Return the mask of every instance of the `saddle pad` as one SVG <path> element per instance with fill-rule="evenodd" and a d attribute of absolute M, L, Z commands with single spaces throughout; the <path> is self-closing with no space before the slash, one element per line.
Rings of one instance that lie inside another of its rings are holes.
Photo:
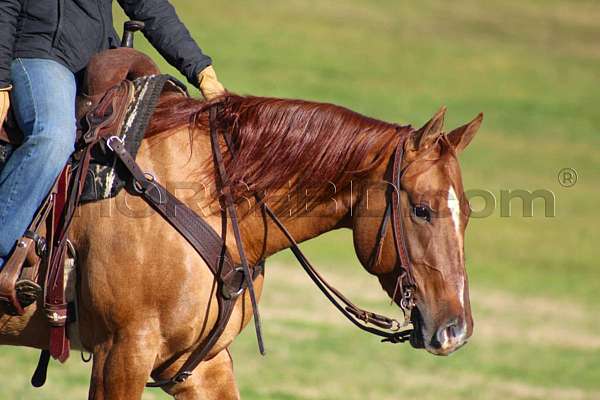
<path fill-rule="evenodd" d="M 181 88 L 181 83 L 167 75 L 152 75 L 135 79 L 133 82 L 134 92 L 132 99 L 127 108 L 123 124 L 116 136 L 120 137 L 129 153 L 135 158 L 145 134 L 147 127 L 164 87 L 168 83 Z M 92 159 L 81 198 L 81 204 L 114 197 L 125 187 L 129 174 L 125 167 L 120 164 L 110 149 L 106 148 L 104 142 L 100 142 L 92 151 Z"/>

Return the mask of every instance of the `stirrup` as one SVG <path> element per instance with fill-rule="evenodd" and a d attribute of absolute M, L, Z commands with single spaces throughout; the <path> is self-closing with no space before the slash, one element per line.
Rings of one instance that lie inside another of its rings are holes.
<path fill-rule="evenodd" d="M 28 273 L 22 274 L 31 268 L 35 269 L 40 260 L 36 252 L 36 241 L 29 236 L 23 236 L 18 241 L 15 249 L 0 272 L 0 304 L 3 304 L 8 314 L 13 315 L 23 315 L 25 312 L 25 308 L 34 302 L 41 291 L 39 285 L 32 281 Z M 26 262 L 32 265 L 30 267 L 25 267 Z"/>
<path fill-rule="evenodd" d="M 43 291 L 42 287 L 38 284 L 28 279 L 20 279 L 15 285 L 16 296 L 18 301 L 23 309 L 36 302 L 41 295 Z"/>

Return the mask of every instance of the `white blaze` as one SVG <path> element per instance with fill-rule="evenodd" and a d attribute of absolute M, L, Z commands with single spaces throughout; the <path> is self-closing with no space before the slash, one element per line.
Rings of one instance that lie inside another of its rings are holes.
<path fill-rule="evenodd" d="M 448 192 L 448 208 L 450 211 L 452 220 L 456 233 L 460 238 L 460 203 L 453 187 L 451 185 Z"/>
<path fill-rule="evenodd" d="M 459 298 L 461 305 L 463 308 L 464 310 L 464 282 L 465 281 L 461 280 L 458 285 L 459 285 L 459 294 L 460 298 Z"/>
<path fill-rule="evenodd" d="M 463 238 L 461 233 L 460 220 L 460 202 L 453 187 L 451 185 L 448 191 L 448 196 L 447 205 L 450 212 L 459 247 L 460 258 L 461 262 L 463 258 Z M 459 293 L 461 305 L 464 307 L 464 281 L 461 280 L 458 284 L 459 286 Z"/>

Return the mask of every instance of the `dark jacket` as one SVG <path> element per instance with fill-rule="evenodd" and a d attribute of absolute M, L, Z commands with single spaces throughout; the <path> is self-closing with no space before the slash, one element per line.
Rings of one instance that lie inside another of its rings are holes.
<path fill-rule="evenodd" d="M 120 45 L 113 27 L 112 8 L 112 0 L 0 0 L 0 88 L 10 85 L 10 64 L 14 58 L 43 58 L 58 61 L 75 73 L 83 69 L 93 55 L 103 50 Z M 197 74 L 211 63 L 211 59 L 202 52 L 177 16 L 173 7 L 168 0 L 117 0 L 129 18 L 145 22 L 144 34 L 152 44 L 167 61 L 183 73 L 192 84 L 197 85 Z"/>

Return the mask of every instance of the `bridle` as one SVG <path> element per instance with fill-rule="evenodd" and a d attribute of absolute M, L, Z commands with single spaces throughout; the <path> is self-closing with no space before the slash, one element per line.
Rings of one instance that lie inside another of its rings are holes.
<path fill-rule="evenodd" d="M 315 268 L 301 250 L 298 244 L 283 223 L 259 195 L 254 195 L 264 214 L 272 221 L 288 240 L 292 252 L 309 277 L 326 297 L 349 321 L 362 330 L 381 337 L 383 342 L 402 343 L 410 339 L 413 329 L 409 327 L 411 320 L 411 312 L 415 306 L 414 295 L 416 288 L 412 265 L 408 252 L 405 228 L 402 220 L 401 197 L 401 188 L 402 166 L 404 159 L 404 149 L 407 139 L 415 130 L 410 126 L 396 126 L 396 131 L 400 139 L 391 160 L 393 187 L 389 189 L 386 198 L 386 211 L 379 230 L 375 253 L 370 263 L 378 263 L 390 221 L 393 232 L 395 250 L 401 265 L 392 300 L 396 297 L 397 291 L 401 292 L 400 306 L 404 315 L 404 320 L 402 321 L 360 308 L 329 283 Z M 245 274 L 247 287 L 252 301 L 255 325 L 260 353 L 264 354 L 259 312 L 254 294 L 253 284 L 241 238 L 239 223 L 231 194 L 231 189 L 226 186 L 222 189 L 225 195 L 226 208 L 230 212 L 232 227 Z M 218 140 L 217 117 L 217 107 L 211 107 L 209 119 L 212 147 L 220 184 L 229 185 Z M 222 132 L 224 142 L 234 157 L 235 151 L 230 132 Z"/>
<path fill-rule="evenodd" d="M 398 291 L 401 290 L 401 295 L 400 306 L 404 313 L 407 321 L 410 319 L 410 314 L 414 306 L 414 293 L 416 289 L 416 283 L 413 272 L 413 266 L 408 253 L 408 249 L 404 224 L 402 217 L 401 196 L 402 187 L 401 183 L 402 173 L 402 166 L 404 159 L 404 149 L 407 138 L 415 131 L 409 126 L 405 127 L 397 126 L 397 130 L 398 134 L 401 138 L 395 150 L 394 155 L 390 162 L 392 173 L 392 186 L 388 187 L 388 191 L 386 201 L 386 209 L 383 220 L 378 233 L 378 241 L 375 246 L 376 252 L 372 258 L 370 268 L 372 271 L 380 260 L 384 242 L 390 221 L 392 226 L 395 251 L 400 263 L 401 272 L 399 273 L 392 298 L 395 299 Z"/>
<path fill-rule="evenodd" d="M 319 289 L 334 306 L 351 322 L 359 328 L 369 333 L 382 337 L 384 342 L 399 343 L 409 340 L 413 330 L 408 326 L 411 322 L 411 312 L 415 306 L 414 295 L 416 287 L 413 271 L 413 267 L 408 251 L 405 227 L 402 219 L 401 198 L 401 188 L 402 166 L 404 159 L 404 149 L 407 138 L 415 131 L 411 126 L 396 126 L 396 131 L 400 139 L 390 162 L 392 173 L 392 187 L 389 187 L 386 196 L 386 210 L 378 232 L 375 252 L 370 261 L 371 267 L 375 266 L 380 260 L 385 239 L 390 223 L 393 232 L 395 251 L 400 264 L 400 269 L 392 298 L 394 300 L 398 291 L 402 294 L 399 303 L 404 315 L 402 323 L 396 319 L 365 310 L 356 305 L 329 283 L 325 279 L 308 260 L 293 237 L 284 224 L 266 204 L 261 198 L 257 198 L 264 212 L 274 223 L 284 235 L 290 244 L 290 249 L 307 274 Z M 229 137 L 224 133 L 230 152 L 234 150 Z M 211 112 L 211 131 L 215 131 L 214 116 Z M 258 334 L 259 348 L 263 348 L 260 334 Z M 257 324 L 257 333 L 261 330 Z"/>

